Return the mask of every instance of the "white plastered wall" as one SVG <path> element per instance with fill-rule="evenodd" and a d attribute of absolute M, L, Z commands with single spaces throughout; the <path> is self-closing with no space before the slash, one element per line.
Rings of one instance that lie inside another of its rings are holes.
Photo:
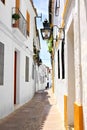
<path fill-rule="evenodd" d="M 81 84 L 82 92 L 82 98 L 83 112 L 83 116 L 84 126 L 84 130 L 86 130 L 87 128 L 87 0 L 83 0 L 83 1 L 80 0 L 79 4 L 79 8 L 80 12 L 79 11 L 80 15 L 80 36 L 81 44 L 80 42 L 81 46 L 81 71 L 82 85 Z"/>
<path fill-rule="evenodd" d="M 20 40 L 16 39 L 12 32 L 11 21 L 11 15 L 12 7 L 14 7 L 14 1 L 6 1 L 6 5 L 2 4 L 1 0 L 0 3 L 0 43 L 1 41 L 4 45 L 4 85 L 0 85 L 0 118 L 2 118 L 4 117 L 13 111 L 14 111 L 14 53 L 16 50 L 18 55 L 17 64 L 17 82 L 16 103 L 20 105 L 21 105 L 30 100 L 33 96 L 35 92 L 34 81 L 32 78 L 32 72 L 33 56 L 33 52 L 32 54 L 33 49 L 33 45 L 34 25 L 33 27 L 34 22 L 34 18 L 35 14 L 33 10 L 30 3 L 28 7 L 32 8 L 31 13 L 30 11 L 32 17 L 31 18 L 31 23 L 32 23 L 30 27 L 31 28 L 31 32 L 30 37 L 29 36 L 27 40 L 26 38 L 25 44 L 20 38 Z M 25 82 L 25 59 L 27 55 L 29 58 L 29 82 Z M 28 48 L 25 47 L 28 46 Z M 26 5 L 25 8 L 27 7 Z"/>
<path fill-rule="evenodd" d="M 64 65 L 65 69 L 65 77 L 66 78 L 62 79 L 62 72 L 61 61 L 62 63 L 61 58 L 61 43 L 62 45 L 61 41 L 62 40 L 58 41 L 58 46 L 55 50 L 55 53 L 54 58 L 55 56 L 54 63 L 54 69 L 55 67 L 54 74 L 54 82 L 55 80 L 54 84 L 55 82 L 54 87 L 54 92 L 57 99 L 58 106 L 59 110 L 61 113 L 63 120 L 64 118 L 64 95 L 67 95 L 67 77 L 68 79 L 67 72 L 67 45 L 66 40 L 65 38 L 64 53 L 64 63 L 65 67 Z M 58 27 L 61 27 L 62 18 L 62 14 L 64 5 L 64 0 L 61 0 L 60 2 L 59 15 L 57 16 L 56 17 L 54 13 L 54 24 L 54 25 L 58 25 Z M 60 79 L 58 79 L 58 51 L 59 49 L 60 57 Z M 54 32 L 56 32 L 59 30 L 55 27 L 55 30 L 58 30 Z M 55 3 L 54 5 L 54 11 L 55 13 Z M 56 3 L 56 0 L 55 1 Z M 55 36 L 55 33 L 54 34 Z M 55 43 L 54 44 L 55 46 Z"/>
<path fill-rule="evenodd" d="M 69 125 L 73 125 L 74 123 L 74 109 L 75 95 L 75 71 L 74 56 L 74 32 L 73 28 L 74 30 L 73 22 L 72 20 L 72 24 L 71 22 L 67 35 L 67 41 L 68 47 L 67 45 L 68 49 L 68 101 L 67 99 L 68 103 L 67 101 L 68 107 L 67 105 L 68 111 L 67 109 L 68 113 L 68 121 Z"/>
<path fill-rule="evenodd" d="M 67 55 L 66 57 L 66 52 L 65 50 L 64 55 L 65 69 L 65 79 L 62 79 L 62 75 L 61 60 L 61 41 L 60 44 L 59 43 L 58 48 L 55 52 L 55 80 L 54 78 L 55 81 L 54 92 L 57 99 L 58 107 L 61 113 L 63 120 L 64 118 L 64 96 L 66 93 L 66 87 L 67 89 L 66 82 L 66 78 L 67 80 L 66 74 L 66 70 L 67 72 L 66 67 L 66 59 Z M 58 51 L 59 49 L 60 57 L 60 79 L 58 79 Z M 66 47 L 66 42 L 65 45 Z"/>

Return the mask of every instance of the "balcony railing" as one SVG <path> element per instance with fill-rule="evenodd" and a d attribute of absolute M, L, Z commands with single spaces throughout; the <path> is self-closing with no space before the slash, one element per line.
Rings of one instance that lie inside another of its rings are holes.
<path fill-rule="evenodd" d="M 12 27 L 14 28 L 18 28 L 25 37 L 27 37 L 27 22 L 23 15 L 22 14 L 19 9 L 14 7 L 13 9 L 12 7 Z"/>

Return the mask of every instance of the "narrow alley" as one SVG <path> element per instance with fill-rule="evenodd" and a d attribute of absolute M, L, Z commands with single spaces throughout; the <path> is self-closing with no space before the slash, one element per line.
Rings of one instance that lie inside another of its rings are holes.
<path fill-rule="evenodd" d="M 61 118 L 60 113 L 59 114 L 55 98 L 52 92 L 51 93 L 51 89 L 47 90 L 38 91 L 35 95 L 32 100 L 27 103 L 23 106 L 18 109 L 13 113 L 6 118 L 1 121 L 0 124 L 0 130 L 64 130 L 63 122 Z"/>
<path fill-rule="evenodd" d="M 87 130 L 87 0 L 0 0 L 0 130 Z"/>

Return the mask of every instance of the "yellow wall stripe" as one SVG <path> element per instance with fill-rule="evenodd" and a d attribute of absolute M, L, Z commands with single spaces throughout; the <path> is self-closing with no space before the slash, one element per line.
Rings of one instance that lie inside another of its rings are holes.
<path fill-rule="evenodd" d="M 74 103 L 74 130 L 83 130 L 83 110 L 82 106 L 77 105 L 79 104 Z"/>
<path fill-rule="evenodd" d="M 64 9 L 62 15 L 63 20 L 66 13 L 66 11 L 68 4 L 69 0 L 66 0 L 65 2 Z"/>
<path fill-rule="evenodd" d="M 67 113 L 67 97 L 68 96 L 64 95 L 64 124 L 67 129 L 68 124 L 68 120 Z"/>

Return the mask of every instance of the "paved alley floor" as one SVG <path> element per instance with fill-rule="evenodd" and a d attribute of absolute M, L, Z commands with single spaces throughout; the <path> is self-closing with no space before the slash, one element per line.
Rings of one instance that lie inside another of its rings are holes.
<path fill-rule="evenodd" d="M 63 119 L 62 121 L 61 116 L 59 112 L 58 111 L 58 110 L 55 98 L 53 94 L 52 93 L 51 88 L 50 90 L 40 91 L 37 92 L 31 101 L 30 101 L 15 111 L 6 118 L 0 121 L 0 130 L 65 130 L 63 124 Z"/>

